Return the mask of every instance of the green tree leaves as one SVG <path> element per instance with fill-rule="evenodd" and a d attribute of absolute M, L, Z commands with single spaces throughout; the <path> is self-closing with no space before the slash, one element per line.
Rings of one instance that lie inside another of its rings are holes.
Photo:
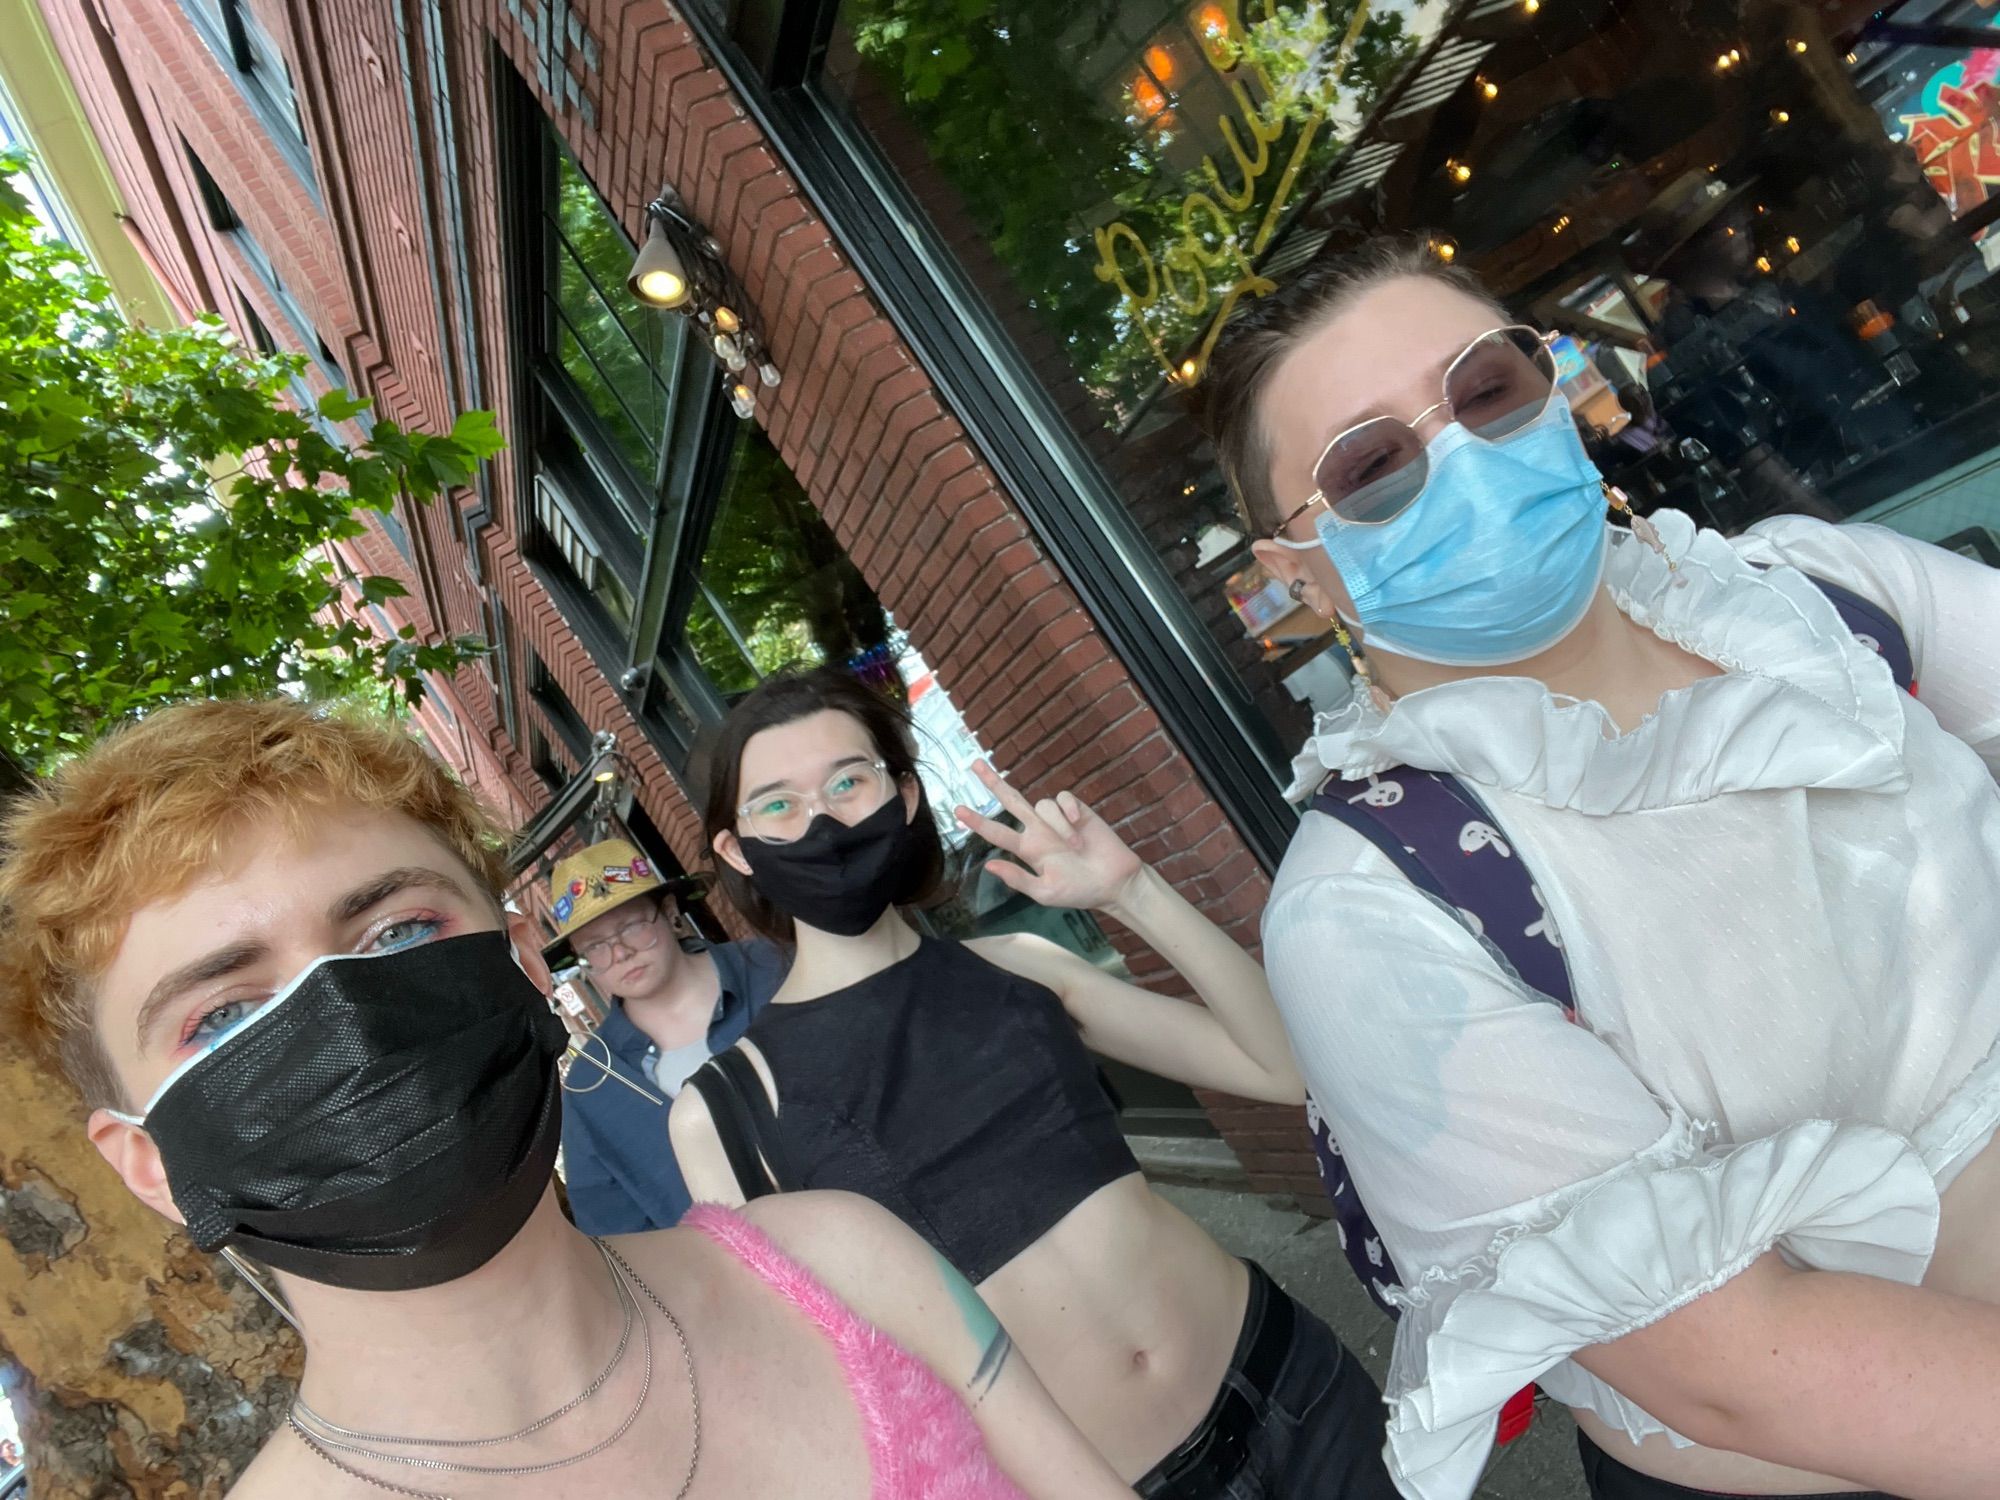
<path fill-rule="evenodd" d="M 186 328 L 158 329 L 124 323 L 101 280 L 78 253 L 49 236 L 9 177 L 21 160 L 0 155 L 0 740 L 27 766 L 44 769 L 82 748 L 111 723 L 181 697 L 285 691 L 341 696 L 370 688 L 418 701 L 425 672 L 448 673 L 485 648 L 477 639 L 378 641 L 340 610 L 340 588 L 325 543 L 361 534 L 357 510 L 389 511 L 400 494 L 420 503 L 466 482 L 503 444 L 489 412 L 465 413 L 446 434 L 416 433 L 371 416 L 368 400 L 336 391 L 305 413 L 291 403 L 303 358 L 263 358 L 241 347 L 212 316 Z M 354 580 L 367 604 L 405 593 L 393 578 Z M 348 447 L 341 424 L 362 426 L 366 438 Z"/>

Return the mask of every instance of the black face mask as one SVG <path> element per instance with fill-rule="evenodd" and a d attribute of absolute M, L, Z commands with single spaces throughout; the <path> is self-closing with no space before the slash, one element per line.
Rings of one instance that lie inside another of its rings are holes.
<path fill-rule="evenodd" d="M 337 956 L 316 962 L 269 1004 L 167 1080 L 141 1122 L 159 1149 L 171 1194 L 200 1250 L 234 1247 L 276 1268 L 324 1284 L 371 1291 L 416 1289 L 459 1278 L 485 1264 L 520 1231 L 549 1184 L 560 1137 L 559 1060 L 568 1034 L 512 957 L 505 934 L 487 931 L 373 956 Z"/>
<path fill-rule="evenodd" d="M 782 845 L 744 836 L 739 842 L 757 891 L 782 912 L 815 929 L 847 938 L 866 932 L 888 908 L 921 897 L 932 835 L 928 805 L 921 797 L 913 817 L 900 795 L 893 795 L 883 807 L 851 827 L 824 813 L 815 816 L 801 838 Z"/>

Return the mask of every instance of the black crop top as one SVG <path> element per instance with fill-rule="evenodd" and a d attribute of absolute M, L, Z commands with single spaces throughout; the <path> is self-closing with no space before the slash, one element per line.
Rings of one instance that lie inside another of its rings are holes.
<path fill-rule="evenodd" d="M 974 1283 L 983 1281 L 1098 1189 L 1138 1169 L 1089 1054 L 1054 992 L 985 961 L 958 943 L 924 938 L 912 955 L 851 986 L 810 1001 L 768 1005 L 746 1033 L 766 1058 L 777 1086 L 779 1133 L 800 1187 L 858 1192 L 891 1210 Z"/>

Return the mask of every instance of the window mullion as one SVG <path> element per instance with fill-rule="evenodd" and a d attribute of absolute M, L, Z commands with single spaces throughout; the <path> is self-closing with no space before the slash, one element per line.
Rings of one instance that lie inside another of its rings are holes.
<path fill-rule="evenodd" d="M 631 326 L 618 310 L 619 305 L 597 280 L 588 263 L 564 231 L 559 220 L 552 215 L 545 215 L 557 245 L 582 275 L 590 291 L 616 324 L 659 383 L 660 377 L 656 360 L 633 334 Z M 640 308 L 643 315 L 652 316 L 652 309 Z"/>
<path fill-rule="evenodd" d="M 704 439 L 708 416 L 715 404 L 711 383 L 684 377 L 691 354 L 685 351 L 676 363 L 662 443 L 662 459 L 653 524 L 649 538 L 628 667 L 644 672 L 665 649 L 668 624 L 677 618 L 671 613 L 683 560 L 691 555 L 690 517 L 699 507 L 693 503 L 696 481 L 713 458 Z"/>
<path fill-rule="evenodd" d="M 605 368 L 557 299 L 551 296 L 549 300 L 559 325 L 569 331 L 577 346 L 633 426 L 636 431 L 643 433 L 651 429 L 653 424 L 634 412 L 618 384 Z"/>
<path fill-rule="evenodd" d="M 676 384 L 687 391 L 686 401 L 676 403 L 676 414 L 686 419 L 677 423 L 673 456 L 682 463 L 682 476 L 674 487 L 686 496 L 680 510 L 673 552 L 669 553 L 660 655 L 678 654 L 684 644 L 685 620 L 695 594 L 696 572 L 720 505 L 723 488 L 740 433 L 741 419 L 734 418 L 717 382 L 696 377 L 679 379 Z M 683 359 L 700 359 L 706 357 L 696 350 Z"/>

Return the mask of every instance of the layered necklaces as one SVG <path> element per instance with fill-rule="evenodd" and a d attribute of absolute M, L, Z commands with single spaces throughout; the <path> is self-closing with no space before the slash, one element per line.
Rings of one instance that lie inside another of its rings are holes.
<path fill-rule="evenodd" d="M 660 1311 L 679 1342 L 688 1383 L 692 1437 L 688 1467 L 673 1500 L 684 1500 L 693 1484 L 700 1458 L 701 1432 L 700 1398 L 690 1346 L 678 1319 L 619 1253 L 601 1240 L 594 1240 L 612 1277 L 623 1313 L 623 1330 L 609 1361 L 580 1393 L 560 1407 L 515 1432 L 486 1438 L 450 1439 L 370 1433 L 344 1427 L 319 1415 L 301 1398 L 296 1398 L 287 1416 L 288 1425 L 310 1451 L 336 1469 L 377 1489 L 422 1500 L 455 1500 L 451 1495 L 385 1481 L 355 1467 L 337 1455 L 344 1454 L 436 1472 L 488 1476 L 529 1477 L 578 1464 L 612 1447 L 635 1425 L 648 1399 L 654 1368 L 650 1321 L 639 1304 L 634 1287 Z M 391 1451 L 396 1448 L 465 1449 L 487 1448 L 518 1441 L 545 1428 L 590 1402 L 620 1366 L 628 1351 L 635 1322 L 639 1327 L 644 1364 L 640 1389 L 633 1406 L 613 1432 L 582 1451 L 561 1458 L 523 1465 L 476 1464 Z"/>

